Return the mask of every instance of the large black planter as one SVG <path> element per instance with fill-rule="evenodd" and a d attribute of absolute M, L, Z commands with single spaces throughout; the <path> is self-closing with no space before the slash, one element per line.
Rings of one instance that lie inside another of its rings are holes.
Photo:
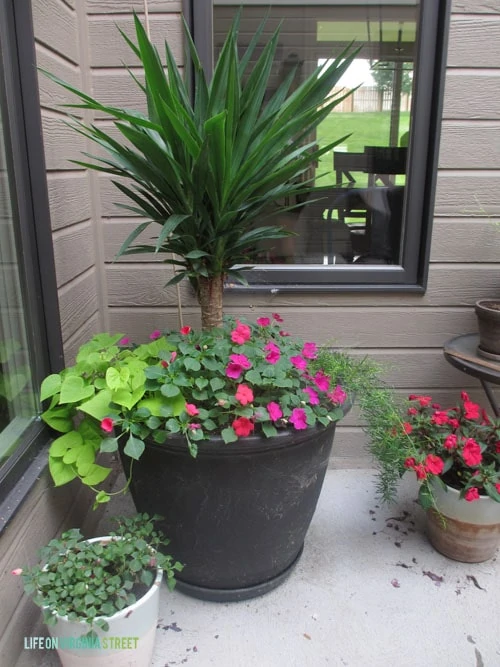
<path fill-rule="evenodd" d="M 219 438 L 199 443 L 199 451 L 196 459 L 191 458 L 183 437 L 172 437 L 163 445 L 149 443 L 139 461 L 134 461 L 131 491 L 137 511 L 164 516 L 158 525 L 171 540 L 169 551 L 186 566 L 177 579 L 177 588 L 189 595 L 203 599 L 223 601 L 248 599 L 272 590 L 287 577 L 302 552 L 305 536 L 314 513 L 328 464 L 335 428 L 334 423 L 328 427 L 281 433 L 273 438 L 251 436 L 227 445 Z M 130 458 L 121 456 L 125 471 L 129 470 Z"/>

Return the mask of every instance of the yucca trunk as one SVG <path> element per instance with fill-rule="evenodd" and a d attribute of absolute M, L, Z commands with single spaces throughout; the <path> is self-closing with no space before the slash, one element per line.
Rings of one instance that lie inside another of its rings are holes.
<path fill-rule="evenodd" d="M 200 276 L 198 279 L 198 300 L 201 308 L 202 330 L 209 330 L 213 328 L 222 326 L 223 318 L 223 291 L 224 275 L 218 275 L 216 276 L 206 277 Z"/>

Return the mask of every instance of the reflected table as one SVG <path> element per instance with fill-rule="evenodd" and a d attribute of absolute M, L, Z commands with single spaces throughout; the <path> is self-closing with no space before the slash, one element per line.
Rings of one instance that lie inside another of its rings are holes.
<path fill-rule="evenodd" d="M 479 334 L 466 334 L 451 339 L 446 342 L 443 347 L 443 352 L 446 360 L 459 370 L 471 376 L 479 379 L 496 417 L 500 417 L 500 409 L 498 403 L 495 398 L 491 385 L 500 385 L 500 364 L 480 356 L 477 352 L 477 348 L 479 341 Z"/>

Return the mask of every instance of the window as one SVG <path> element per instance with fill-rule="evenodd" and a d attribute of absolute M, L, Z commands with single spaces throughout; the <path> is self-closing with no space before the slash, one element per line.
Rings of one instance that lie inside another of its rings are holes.
<path fill-rule="evenodd" d="M 25 491 L 33 478 L 26 472 L 48 438 L 39 417 L 38 387 L 44 375 L 61 365 L 62 356 L 47 195 L 39 112 L 33 36 L 32 32 L 30 6 L 26 0 L 0 0 L 0 503 L 0 529 L 16 505 L 11 493 L 23 473 Z M 18 486 L 17 501 L 23 495 Z"/>
<path fill-rule="evenodd" d="M 282 22 L 270 93 L 291 68 L 296 68 L 296 83 L 353 41 L 360 49 L 358 56 L 338 85 L 339 90 L 359 86 L 353 95 L 340 104 L 318 128 L 314 140 L 321 146 L 350 134 L 319 162 L 310 174 L 314 179 L 315 191 L 294 202 L 298 207 L 273 219 L 297 234 L 262 249 L 258 263 L 246 273 L 250 285 L 263 288 L 348 289 L 400 289 L 422 291 L 426 283 L 439 133 L 445 46 L 450 2 L 446 0 L 353 1 L 319 0 L 312 4 L 281 0 L 266 4 L 259 1 L 199 0 L 187 8 L 195 41 L 209 70 L 234 16 L 241 6 L 240 45 L 244 50 L 263 18 L 267 17 L 264 39 Z"/>

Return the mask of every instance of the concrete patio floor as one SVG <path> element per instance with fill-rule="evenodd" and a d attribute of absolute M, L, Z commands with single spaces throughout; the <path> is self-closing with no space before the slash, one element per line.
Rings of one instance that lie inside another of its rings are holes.
<path fill-rule="evenodd" d="M 500 663 L 500 575 L 499 555 L 483 564 L 463 564 L 452 561 L 435 552 L 426 539 L 424 514 L 415 501 L 417 490 L 416 482 L 407 475 L 401 485 L 398 503 L 388 508 L 375 500 L 375 474 L 373 470 L 330 470 L 327 475 L 316 513 L 307 538 L 303 555 L 289 579 L 279 588 L 258 599 L 233 603 L 205 602 L 190 598 L 177 591 L 163 589 L 153 667 L 184 665 L 191 667 L 315 667 L 321 665 L 363 667 L 497 667 Z M 59 664 L 54 653 L 37 656 L 26 650 L 17 667 L 51 667 Z M 132 507 L 128 496 L 119 509 L 114 504 L 113 515 Z"/>

